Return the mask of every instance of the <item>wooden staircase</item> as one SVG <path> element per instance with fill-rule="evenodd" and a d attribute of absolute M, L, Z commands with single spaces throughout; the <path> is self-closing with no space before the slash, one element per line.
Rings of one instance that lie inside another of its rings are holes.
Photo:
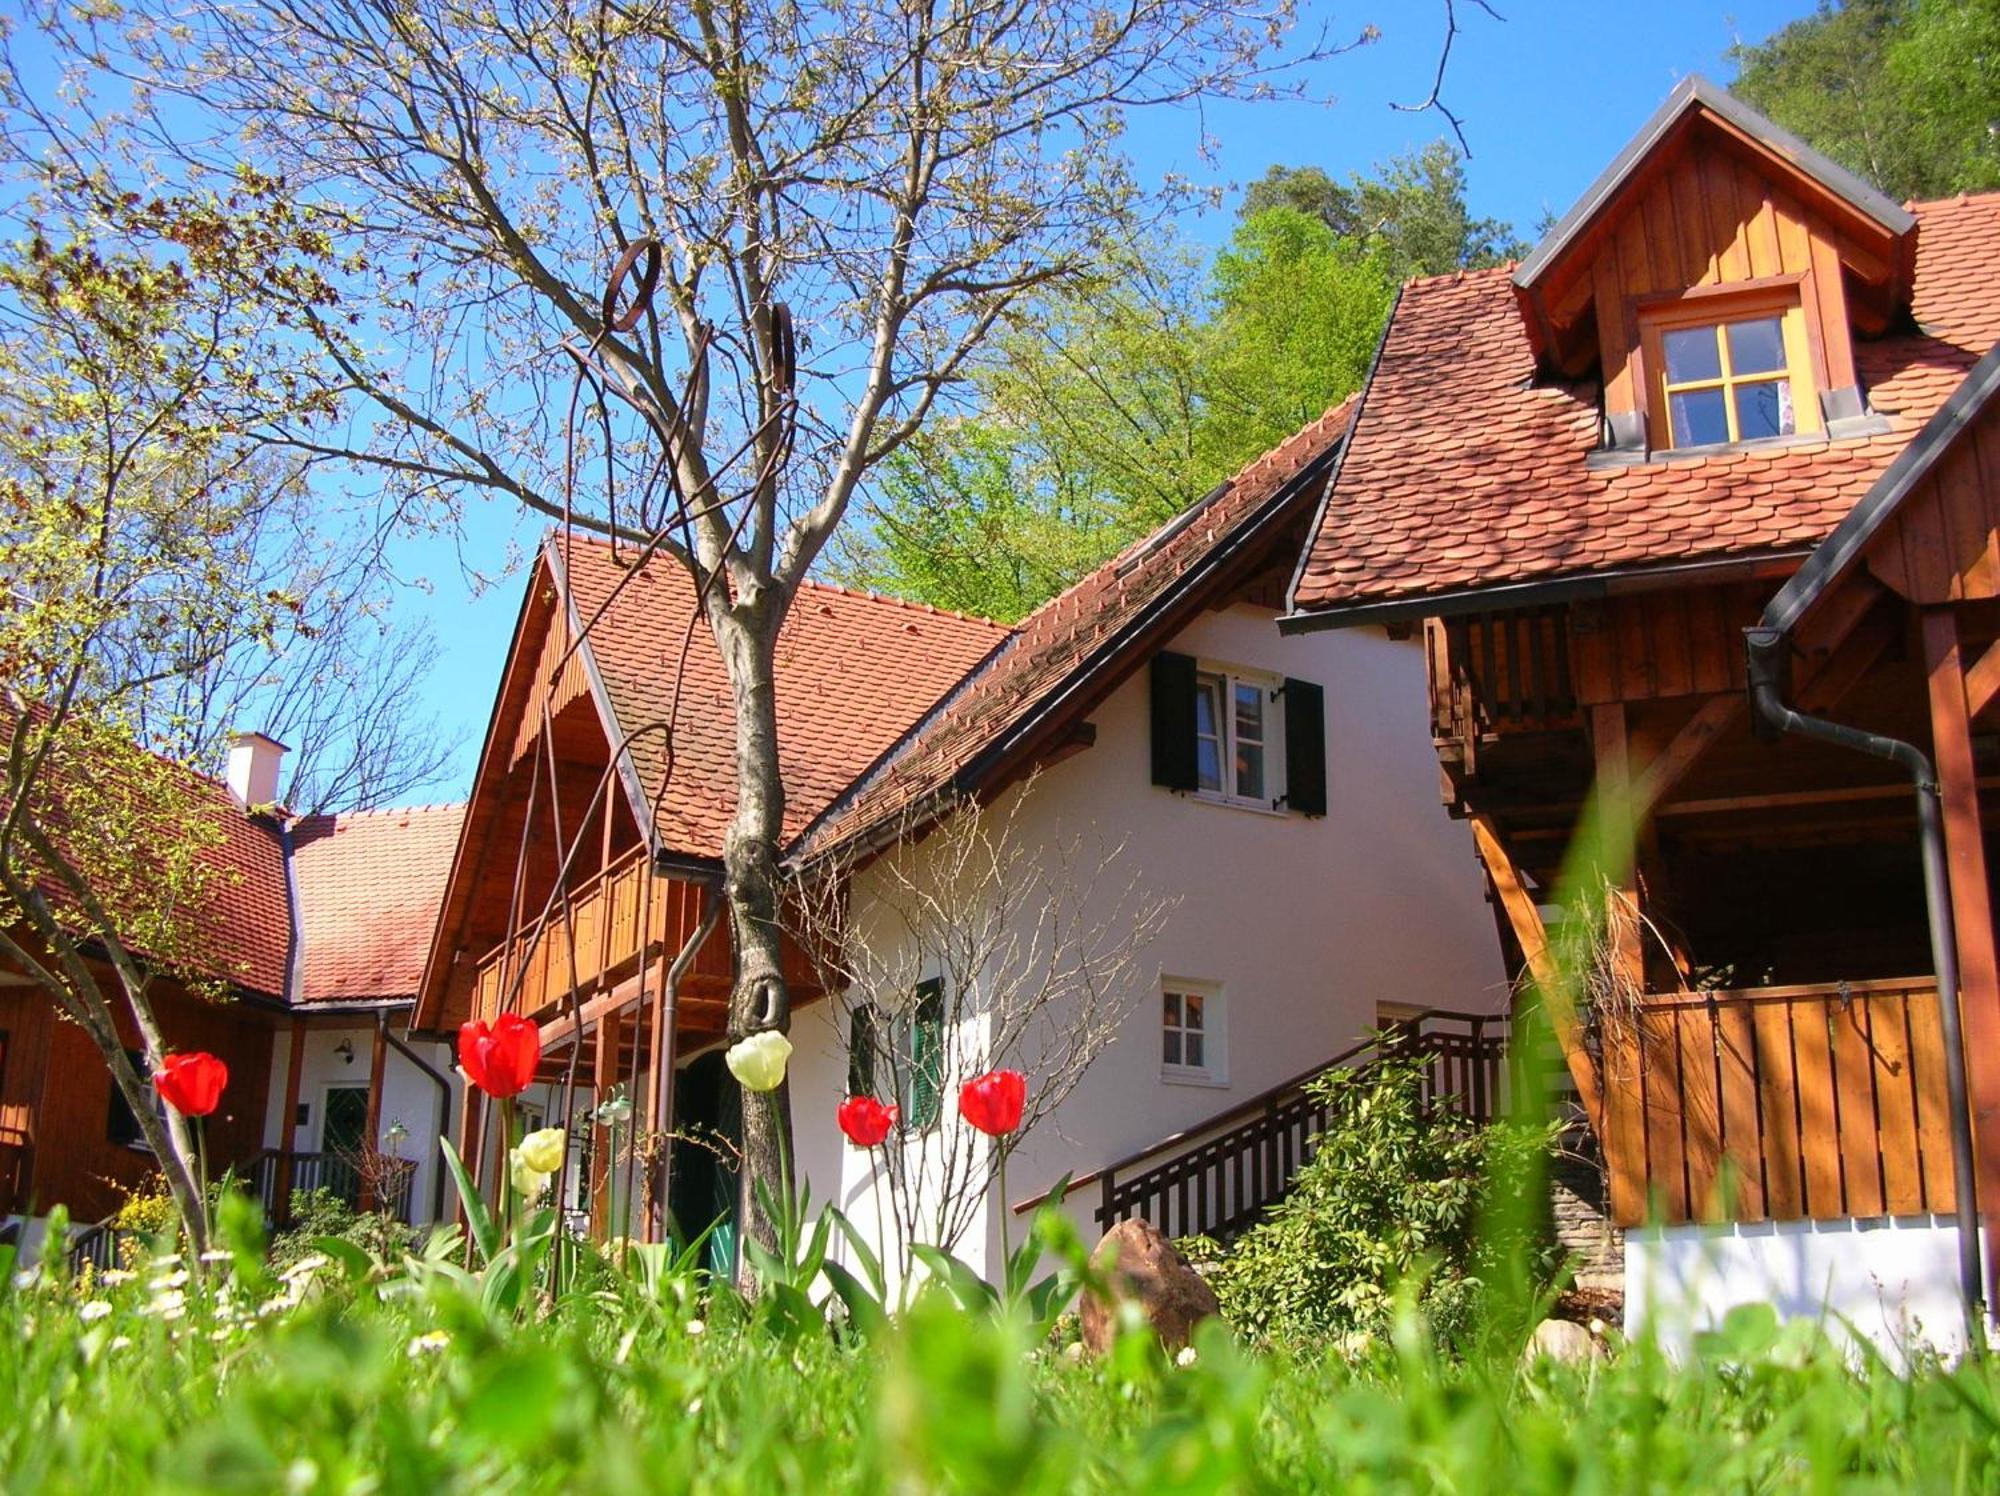
<path fill-rule="evenodd" d="M 1426 1100 L 1481 1124 L 1498 1116 L 1505 1096 L 1509 1018 L 1505 1015 L 1475 1015 L 1439 1009 L 1412 1016 L 1283 1083 L 1072 1183 L 1073 1195 L 1095 1183 L 1101 1196 L 1095 1217 L 1101 1229 L 1134 1216 L 1149 1221 L 1171 1237 L 1205 1235 L 1227 1243 L 1253 1223 L 1266 1207 L 1281 1197 L 1311 1153 L 1328 1120 L 1325 1107 L 1307 1095 L 1307 1085 L 1331 1070 L 1366 1066 L 1392 1057 L 1423 1062 Z M 1041 1202 L 1029 1201 L 1015 1209 L 1026 1210 Z"/>

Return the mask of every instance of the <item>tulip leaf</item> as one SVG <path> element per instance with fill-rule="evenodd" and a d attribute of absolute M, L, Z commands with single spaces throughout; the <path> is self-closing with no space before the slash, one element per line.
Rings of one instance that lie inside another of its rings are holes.
<path fill-rule="evenodd" d="M 321 1236 L 313 1240 L 313 1247 L 339 1264 L 345 1273 L 349 1282 L 358 1284 L 367 1280 L 376 1262 L 365 1249 L 353 1242 L 334 1236 Z"/>
<path fill-rule="evenodd" d="M 850 1323 L 856 1331 L 865 1336 L 874 1334 L 888 1326 L 889 1319 L 879 1294 L 874 1294 L 846 1268 L 837 1262 L 828 1259 L 820 1268 L 833 1290 L 847 1310 Z"/>
<path fill-rule="evenodd" d="M 956 1257 L 935 1247 L 919 1243 L 911 1243 L 912 1254 L 929 1269 L 962 1310 L 973 1313 L 990 1312 L 999 1304 L 999 1297 L 995 1290 L 968 1265 Z"/>
<path fill-rule="evenodd" d="M 484 1201 L 469 1175 L 458 1153 L 448 1138 L 440 1137 L 440 1145 L 467 1217 L 468 1224 L 482 1261 L 491 1262 L 501 1248 L 498 1231 Z"/>
<path fill-rule="evenodd" d="M 886 1277 L 879 1257 L 866 1238 L 837 1207 L 828 1204 L 824 1214 L 831 1218 L 849 1244 L 870 1285 L 878 1299 L 886 1299 L 887 1293 Z"/>

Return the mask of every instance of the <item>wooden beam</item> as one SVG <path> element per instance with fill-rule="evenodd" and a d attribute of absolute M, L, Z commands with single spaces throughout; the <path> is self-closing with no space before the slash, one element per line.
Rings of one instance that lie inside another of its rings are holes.
<path fill-rule="evenodd" d="M 2000 640 L 1985 649 L 1978 660 L 1965 673 L 1965 690 L 1969 715 L 1973 718 L 1981 717 L 2000 696 Z"/>
<path fill-rule="evenodd" d="M 280 1153 L 277 1171 L 277 1183 L 272 1204 L 274 1220 L 280 1225 L 289 1224 L 293 1156 L 296 1144 L 297 1120 L 307 1028 L 305 1017 L 294 1016 L 291 1024 L 285 1096 L 281 1122 Z"/>
<path fill-rule="evenodd" d="M 1638 822 L 1674 789 L 1720 736 L 1746 715 L 1745 699 L 1737 692 L 1710 697 L 1679 730 L 1658 755 L 1650 761 L 1633 786 L 1632 817 Z M 1622 709 L 1620 717 L 1620 750 L 1623 754 Z M 1593 708 L 1594 714 L 1604 708 Z"/>
<path fill-rule="evenodd" d="M 1927 669 L 1934 749 L 1941 798 L 1959 965 L 1962 1035 L 1967 1065 L 1978 1194 L 1985 1219 L 2000 1202 L 2000 1061 L 2000 953 L 1996 952 L 1993 912 L 1973 768 L 1969 703 L 1955 617 L 1949 607 L 1923 609 L 1921 627 Z M 1988 1285 L 2000 1280 L 2000 1234 L 1988 1229 Z"/>
<path fill-rule="evenodd" d="M 611 1129 L 593 1121 L 593 1146 L 591 1151 L 589 1180 L 591 1228 L 594 1239 L 607 1240 L 612 1231 L 611 1185 L 615 1175 L 610 1165 L 609 1152 L 613 1141 Z M 626 1020 L 624 1013 L 615 1011 L 604 1015 L 596 1030 L 593 1071 L 593 1109 L 607 1100 L 619 1081 Z"/>
<path fill-rule="evenodd" d="M 375 1204 L 373 1182 L 375 1170 L 375 1156 L 379 1150 L 380 1123 L 387 1050 L 387 1014 L 378 1010 L 375 1020 L 362 1155 L 368 1166 L 361 1170 L 360 1207 L 364 1212 L 373 1209 Z"/>
<path fill-rule="evenodd" d="M 1602 1121 L 1601 1088 L 1595 1064 L 1585 1046 L 1549 943 L 1540 911 L 1504 845 L 1490 817 L 1476 813 L 1470 818 L 1476 849 L 1493 886 L 1496 898 L 1523 952 L 1532 981 L 1543 996 L 1553 1030 L 1594 1131 Z"/>

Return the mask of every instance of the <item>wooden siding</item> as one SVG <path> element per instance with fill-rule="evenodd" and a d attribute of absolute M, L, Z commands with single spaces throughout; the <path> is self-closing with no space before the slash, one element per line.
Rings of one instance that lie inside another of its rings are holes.
<path fill-rule="evenodd" d="M 107 1139 L 112 1081 L 98 1050 L 80 1027 L 56 1016 L 44 996 L 27 988 L 0 989 L 0 1028 L 10 1034 L 5 1074 L 0 1075 L 0 1139 L 9 1149 L 0 1166 L 19 1173 L 14 1200 L 0 1199 L 0 1209 L 44 1210 L 60 1202 L 78 1222 L 98 1220 L 117 1208 L 126 1192 L 156 1172 L 151 1154 Z M 153 1004 L 170 1049 L 205 1049 L 224 1059 L 231 1075 L 221 1106 L 208 1123 L 211 1168 L 216 1172 L 247 1159 L 263 1145 L 275 1017 L 235 1003 L 214 1003 L 157 986 Z M 140 1044 L 128 1021 L 120 1021 L 121 1040 L 132 1049 Z"/>
<path fill-rule="evenodd" d="M 567 610 L 558 606 L 543 637 L 530 679 L 526 704 L 517 722 L 513 743 L 506 764 L 511 769 L 539 742 L 545 712 L 550 719 L 560 715 L 564 708 L 589 693 L 589 680 L 582 649 L 571 650 L 573 636 Z"/>
<path fill-rule="evenodd" d="M 1622 596 L 1573 606 L 1570 630 L 1577 701 L 1583 706 L 1740 691 L 1744 688 L 1745 660 L 1742 629 L 1758 619 L 1771 587 L 1753 584 L 1739 587 L 1705 587 Z"/>
<path fill-rule="evenodd" d="M 1903 501 L 1865 552 L 1867 568 L 1884 584 L 1914 603 L 1926 605 L 2000 598 L 2000 417 L 1990 408 L 1957 438 L 1953 447 Z"/>
<path fill-rule="evenodd" d="M 1943 1038 L 1935 985 L 1927 978 L 1821 987 L 1766 988 L 1650 999 L 1629 1022 L 1607 1026 L 1603 1052 L 1608 1080 L 1604 1141 L 1614 1219 L 1622 1226 L 1728 1219 L 1751 1221 L 1950 1212 L 1955 1202 L 1948 1128 Z"/>

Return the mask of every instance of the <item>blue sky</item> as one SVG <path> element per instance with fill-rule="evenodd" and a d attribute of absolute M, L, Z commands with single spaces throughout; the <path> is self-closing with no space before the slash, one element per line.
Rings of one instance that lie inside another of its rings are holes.
<path fill-rule="evenodd" d="M 1735 72 L 1725 55 L 1736 40 L 1757 41 L 1813 8 L 1810 0 L 1670 0 L 1644 5 L 1615 0 L 1494 0 L 1505 21 L 1495 21 L 1469 0 L 1459 0 L 1462 30 L 1453 51 L 1444 97 L 1462 120 L 1473 157 L 1467 169 L 1473 212 L 1514 223 L 1525 239 L 1545 213 L 1561 213 L 1611 159 L 1676 82 L 1693 72 L 1726 84 Z M 1145 181 L 1173 172 L 1204 182 L 1236 184 L 1256 178 L 1272 163 L 1319 166 L 1341 178 L 1449 133 L 1442 116 L 1395 112 L 1392 102 L 1417 102 L 1428 94 L 1443 27 L 1440 0 L 1390 0 L 1336 7 L 1301 0 L 1308 19 L 1349 35 L 1371 21 L 1382 34 L 1376 43 L 1328 62 L 1316 80 L 1317 91 L 1336 96 L 1331 107 L 1276 102 L 1136 118 L 1127 145 Z M 436 540 L 404 542 L 399 569 L 429 586 L 398 603 L 431 618 L 442 653 L 425 698 L 445 729 L 464 733 L 456 779 L 436 787 L 431 799 L 458 798 L 468 786 L 521 595 L 518 571 L 476 596 L 464 581 L 464 565 L 495 573 L 540 534 L 542 521 L 487 502 L 466 514 L 466 548 Z M 1229 209 L 1189 224 L 1195 237 L 1213 243 L 1228 234 Z M 1216 160 L 1205 160 L 1199 148 L 1204 128 L 1216 145 Z"/>

